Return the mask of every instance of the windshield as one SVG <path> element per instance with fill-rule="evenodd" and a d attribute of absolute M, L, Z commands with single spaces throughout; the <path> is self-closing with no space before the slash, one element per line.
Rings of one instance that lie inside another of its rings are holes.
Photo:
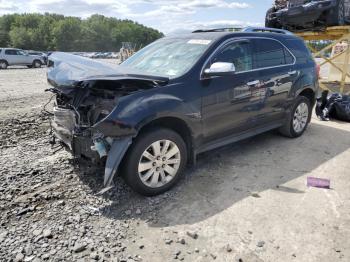
<path fill-rule="evenodd" d="M 165 76 L 170 78 L 174 78 L 184 75 L 194 65 L 207 49 L 212 40 L 186 39 L 169 39 L 165 38 L 157 41 L 141 50 L 125 61 L 122 65 L 149 73 L 161 76 Z"/>

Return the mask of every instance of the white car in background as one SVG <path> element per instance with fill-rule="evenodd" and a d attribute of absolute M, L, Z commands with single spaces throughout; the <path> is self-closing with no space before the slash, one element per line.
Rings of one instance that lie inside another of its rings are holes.
<path fill-rule="evenodd" d="M 16 66 L 20 65 L 22 66 L 26 66 L 29 68 L 40 68 L 43 64 L 44 66 L 45 62 L 42 56 L 36 55 L 30 55 L 25 51 L 20 49 L 10 48 L 0 48 L 0 69 L 7 69 L 8 66 Z"/>

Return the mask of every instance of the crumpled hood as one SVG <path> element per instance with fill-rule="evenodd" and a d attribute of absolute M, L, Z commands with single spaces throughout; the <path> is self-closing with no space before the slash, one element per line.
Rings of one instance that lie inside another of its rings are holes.
<path fill-rule="evenodd" d="M 49 57 L 47 77 L 49 83 L 55 87 L 75 87 L 78 83 L 86 81 L 108 80 L 112 81 L 121 80 L 134 80 L 147 81 L 159 84 L 164 84 L 168 82 L 170 78 L 145 74 L 145 72 L 141 72 L 127 67 L 100 62 L 90 59 L 66 53 L 56 52 Z"/>

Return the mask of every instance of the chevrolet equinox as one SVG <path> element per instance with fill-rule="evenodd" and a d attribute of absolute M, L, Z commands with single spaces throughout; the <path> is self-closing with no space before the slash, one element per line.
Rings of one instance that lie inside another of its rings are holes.
<path fill-rule="evenodd" d="M 303 41 L 287 31 L 262 28 L 248 28 L 238 32 L 228 32 L 224 30 L 197 31 L 190 34 L 163 38 L 151 44 L 138 52 L 119 66 L 97 62 L 89 59 L 62 53 L 54 53 L 49 58 L 48 80 L 52 87 L 48 90 L 55 94 L 54 114 L 52 123 L 54 140 L 62 144 L 73 153 L 74 157 L 96 163 L 101 163 L 105 166 L 104 183 L 104 190 L 111 188 L 115 174 L 120 174 L 131 188 L 144 196 L 153 196 L 167 191 L 178 182 L 187 164 L 195 164 L 197 154 L 216 148 L 277 128 L 284 136 L 295 138 L 301 136 L 309 125 L 318 87 L 318 72 L 316 64 Z"/>

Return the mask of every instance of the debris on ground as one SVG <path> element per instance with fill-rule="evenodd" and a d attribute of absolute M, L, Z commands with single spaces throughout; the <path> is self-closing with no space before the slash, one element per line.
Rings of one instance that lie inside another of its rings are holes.
<path fill-rule="evenodd" d="M 330 189 L 330 180 L 328 179 L 324 179 L 312 177 L 308 177 L 307 180 L 307 186 L 309 187 L 313 187 L 326 189 Z"/>

